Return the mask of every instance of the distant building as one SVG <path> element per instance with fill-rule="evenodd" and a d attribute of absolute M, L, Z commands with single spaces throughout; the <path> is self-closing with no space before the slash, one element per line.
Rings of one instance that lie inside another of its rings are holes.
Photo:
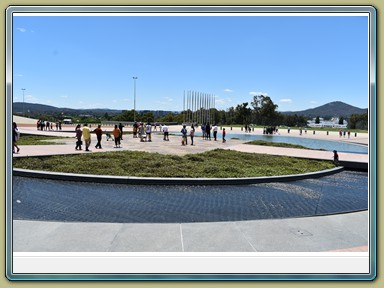
<path fill-rule="evenodd" d="M 310 127 L 323 128 L 327 127 L 332 128 L 347 128 L 348 124 L 349 123 L 345 120 L 343 120 L 343 124 L 339 124 L 339 118 L 337 117 L 335 117 L 330 120 L 326 121 L 325 122 L 324 118 L 319 118 L 319 120 L 320 120 L 318 124 L 316 124 L 316 118 L 307 121 L 307 125 Z"/>
<path fill-rule="evenodd" d="M 72 119 L 68 119 L 70 118 L 66 119 L 63 119 L 63 123 L 66 124 L 72 124 Z"/>

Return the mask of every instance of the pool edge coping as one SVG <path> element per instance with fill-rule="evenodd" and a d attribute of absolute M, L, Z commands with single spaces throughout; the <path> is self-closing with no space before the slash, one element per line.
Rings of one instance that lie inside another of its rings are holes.
<path fill-rule="evenodd" d="M 36 178 L 53 180 L 57 180 L 77 182 L 87 182 L 113 184 L 140 185 L 188 185 L 195 186 L 218 185 L 245 185 L 266 183 L 279 182 L 287 182 L 308 179 L 318 178 L 338 173 L 344 170 L 343 166 L 330 169 L 323 170 L 301 174 L 296 174 L 273 176 L 252 177 L 232 178 L 193 178 L 159 177 L 147 177 L 125 176 L 98 175 L 92 174 L 83 174 L 69 173 L 55 172 L 36 170 L 30 170 L 17 168 L 13 168 L 13 176 Z"/>

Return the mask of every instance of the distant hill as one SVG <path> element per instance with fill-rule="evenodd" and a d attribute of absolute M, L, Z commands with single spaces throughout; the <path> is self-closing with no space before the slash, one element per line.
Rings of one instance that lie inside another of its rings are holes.
<path fill-rule="evenodd" d="M 318 116 L 323 118 L 340 117 L 349 118 L 353 114 L 364 114 L 368 112 L 367 108 L 364 109 L 352 106 L 343 102 L 339 101 L 334 101 L 336 102 L 331 102 L 321 106 L 314 108 L 301 111 L 295 111 L 281 112 L 282 114 L 289 115 L 295 115 L 302 116 L 310 118 L 314 118 Z"/>
<path fill-rule="evenodd" d="M 22 115 L 23 111 L 27 114 L 31 116 L 37 116 L 43 114 L 59 114 L 68 116 L 91 115 L 97 117 L 103 116 L 106 112 L 111 116 L 122 113 L 122 110 L 110 109 L 106 108 L 82 109 L 60 108 L 48 105 L 31 103 L 13 102 L 13 114 Z M 175 113 L 175 111 L 164 111 L 160 110 L 158 111 L 151 111 L 155 117 L 161 117 L 166 115 L 169 113 Z M 149 112 L 149 110 L 141 111 L 137 111 L 141 113 Z"/>
<path fill-rule="evenodd" d="M 112 114 L 116 114 L 121 113 L 121 110 L 105 109 L 82 109 L 60 108 L 48 105 L 41 104 L 27 103 L 17 102 L 13 102 L 13 110 L 14 114 L 22 114 L 23 110 L 30 115 L 49 113 L 50 114 L 55 113 L 59 114 L 72 115 L 86 114 L 97 115 L 101 115 L 107 113 Z"/>
<path fill-rule="evenodd" d="M 293 115 L 295 114 L 309 118 L 314 118 L 318 116 L 323 118 L 340 117 L 349 118 L 353 114 L 364 114 L 368 112 L 368 109 L 363 109 L 355 107 L 340 101 L 335 101 L 318 107 L 301 111 L 294 111 L 280 112 L 285 115 Z M 90 115 L 97 117 L 104 116 L 106 112 L 111 116 L 121 113 L 121 110 L 103 108 L 93 109 L 82 109 L 60 108 L 48 105 L 29 103 L 24 103 L 24 110 L 26 114 L 32 117 L 35 116 L 37 117 L 42 114 L 53 114 L 69 116 Z M 166 111 L 160 110 L 156 111 L 144 110 L 142 111 L 137 111 L 141 113 L 152 112 L 155 117 L 161 117 L 170 113 L 181 113 L 178 111 Z M 17 115 L 22 115 L 23 111 L 23 102 L 15 102 L 13 105 L 13 113 Z"/>

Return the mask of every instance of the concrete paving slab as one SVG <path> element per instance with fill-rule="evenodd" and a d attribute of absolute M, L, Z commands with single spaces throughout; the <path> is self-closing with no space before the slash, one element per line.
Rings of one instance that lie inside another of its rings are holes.
<path fill-rule="evenodd" d="M 328 216 L 283 219 L 224 222 L 165 224 L 127 224 L 105 223 L 70 223 L 16 220 L 13 221 L 13 252 L 19 252 L 251 252 L 326 252 L 330 251 L 347 252 L 368 252 L 368 234 L 367 227 L 368 211 L 352 213 Z"/>
<path fill-rule="evenodd" d="M 235 222 L 222 222 L 220 223 L 201 223 L 183 224 L 182 227 L 183 244 L 185 253 L 186 252 L 255 252 L 256 251 L 249 241 L 245 238 L 243 234 L 238 228 Z"/>
<path fill-rule="evenodd" d="M 300 227 L 296 222 L 291 222 L 279 219 L 279 220 L 258 221 L 250 223 L 238 222 L 236 223 L 246 238 L 258 252 L 297 252 L 310 251 L 315 247 L 311 247 L 311 242 L 307 237 L 312 237 L 312 233 L 309 232 Z M 299 231 L 304 232 L 304 235 L 300 235 Z"/>
<path fill-rule="evenodd" d="M 107 224 L 99 223 L 70 223 L 50 222 L 28 221 L 13 221 L 14 229 L 14 239 L 24 238 L 24 243 L 14 243 L 14 251 L 43 252 L 89 252 L 108 251 L 109 248 L 116 235 L 121 228 L 122 224 L 112 223 Z M 24 232 L 27 230 L 31 230 L 27 227 L 36 227 L 40 230 L 35 230 L 32 234 L 37 236 L 32 236 L 32 239 L 27 240 L 30 236 Z M 33 243 L 32 246 L 28 244 Z M 23 231 L 21 235 L 19 233 Z"/>
<path fill-rule="evenodd" d="M 13 221 L 13 230 L 12 228 L 13 236 L 13 251 L 26 252 L 45 251 L 45 244 L 47 240 L 48 235 L 53 233 L 63 224 L 60 222 L 30 221 Z"/>
<path fill-rule="evenodd" d="M 354 213 L 316 217 L 311 217 L 288 219 L 277 219 L 253 221 L 249 223 L 246 221 L 236 223 L 247 238 L 258 251 L 263 252 L 298 252 L 327 251 L 337 249 L 337 247 L 355 247 L 367 245 L 368 241 L 368 232 L 367 228 L 368 224 L 367 220 L 368 212 L 358 212 Z M 360 222 L 360 227 L 354 226 Z"/>
<path fill-rule="evenodd" d="M 180 230 L 180 224 L 124 224 L 116 236 L 108 250 L 108 252 L 182 252 L 182 244 Z"/>

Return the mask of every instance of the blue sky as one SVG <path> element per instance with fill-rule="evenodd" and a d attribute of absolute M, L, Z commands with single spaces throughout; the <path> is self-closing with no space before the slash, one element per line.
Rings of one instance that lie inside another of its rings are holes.
<path fill-rule="evenodd" d="M 342 101 L 360 108 L 368 108 L 368 17 L 358 16 L 147 16 L 77 16 L 15 16 L 13 20 L 13 102 L 23 102 L 23 96 L 21 88 L 25 88 L 24 101 L 68 108 L 106 108 L 126 110 L 133 109 L 134 83 L 132 77 L 136 75 L 136 110 L 183 110 L 183 92 L 190 90 L 215 95 L 215 107 L 221 110 L 246 102 L 251 102 L 254 95 L 262 93 L 271 97 L 279 111 L 299 111 L 319 106 L 334 101 Z"/>

